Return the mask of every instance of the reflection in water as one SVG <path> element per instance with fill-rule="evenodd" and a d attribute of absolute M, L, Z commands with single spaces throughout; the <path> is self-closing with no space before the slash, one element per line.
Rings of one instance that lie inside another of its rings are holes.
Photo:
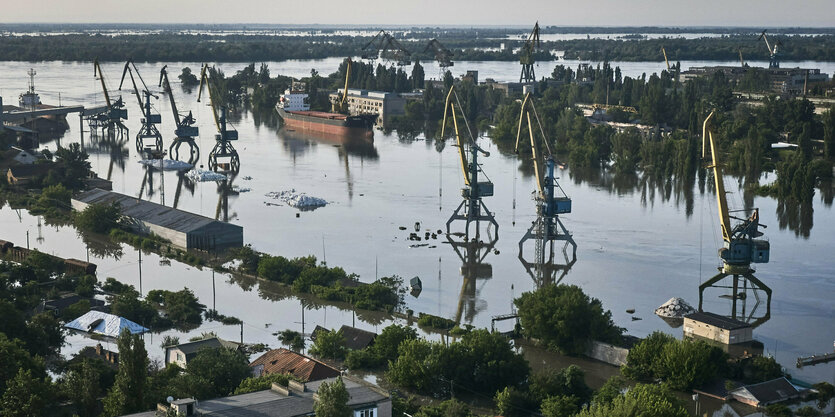
<path fill-rule="evenodd" d="M 489 233 L 486 241 L 479 240 L 478 233 L 474 239 L 458 238 L 448 234 L 446 243 L 450 244 L 462 263 L 460 270 L 462 278 L 462 285 L 459 296 L 458 306 L 456 312 L 455 323 L 461 323 L 462 316 L 466 317 L 466 322 L 471 323 L 476 314 L 486 308 L 486 303 L 478 304 L 478 290 L 476 284 L 479 279 L 492 279 L 492 264 L 483 263 L 485 259 L 494 249 L 499 237 L 492 237 Z"/>
<path fill-rule="evenodd" d="M 83 134 L 81 137 L 81 145 L 84 151 L 91 155 L 108 155 L 110 159 L 106 179 L 112 181 L 113 167 L 118 167 L 121 172 L 125 172 L 126 163 L 129 153 L 127 146 L 128 141 L 126 134 L 119 137 L 104 135 L 98 135 L 96 130 L 92 130 L 89 141 L 85 145 Z"/>
<path fill-rule="evenodd" d="M 294 166 L 296 161 L 296 157 L 305 153 L 317 144 L 329 144 L 337 147 L 337 152 L 342 165 L 344 166 L 345 176 L 349 201 L 353 198 L 354 183 L 350 169 L 349 156 L 360 157 L 360 166 L 364 164 L 366 159 L 374 161 L 379 160 L 379 155 L 374 145 L 373 139 L 361 136 L 343 135 L 333 135 L 320 132 L 283 129 L 282 136 L 285 149 L 289 150 L 293 157 Z"/>
<path fill-rule="evenodd" d="M 195 190 L 195 182 L 186 176 L 187 171 L 176 171 L 177 179 L 177 184 L 175 190 L 174 202 L 173 203 L 173 208 L 177 208 L 179 203 L 180 195 L 181 197 L 183 186 L 193 197 Z"/>
<path fill-rule="evenodd" d="M 712 288 L 720 288 L 733 289 L 732 294 L 722 294 L 718 297 L 730 300 L 729 310 L 728 314 L 718 314 L 750 324 L 754 328 L 758 327 L 770 319 L 770 311 L 771 291 L 762 288 L 757 285 L 762 285 L 759 281 L 751 282 L 745 277 L 736 277 L 735 275 L 733 286 L 712 286 Z M 703 312 L 700 297 L 700 303 L 699 310 Z M 756 280 L 752 274 L 749 278 Z M 765 306 L 762 305 L 765 300 Z"/>
<path fill-rule="evenodd" d="M 228 222 L 232 219 L 237 218 L 237 213 L 233 212 L 231 216 L 229 214 L 229 198 L 230 196 L 234 198 L 240 195 L 239 191 L 235 189 L 232 183 L 237 176 L 237 172 L 225 172 L 226 178 L 220 181 L 216 181 L 218 194 L 218 201 L 215 214 L 215 220 L 221 220 L 224 222 Z"/>
<path fill-rule="evenodd" d="M 787 228 L 795 232 L 794 235 L 809 239 L 811 229 L 813 225 L 813 210 L 811 202 L 804 202 L 799 204 L 794 201 L 779 200 L 777 206 L 776 211 L 780 229 L 783 230 Z"/>

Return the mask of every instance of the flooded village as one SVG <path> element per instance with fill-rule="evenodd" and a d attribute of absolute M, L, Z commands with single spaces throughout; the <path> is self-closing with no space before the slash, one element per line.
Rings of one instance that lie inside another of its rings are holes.
<path fill-rule="evenodd" d="M 0 24 L 0 309 L 8 317 L 0 325 L 0 415 L 96 415 L 432 416 L 822 416 L 835 415 L 835 263 L 830 259 L 834 241 L 835 90 L 832 28 L 568 27 L 538 23 L 505 27 L 206 25 Z"/>

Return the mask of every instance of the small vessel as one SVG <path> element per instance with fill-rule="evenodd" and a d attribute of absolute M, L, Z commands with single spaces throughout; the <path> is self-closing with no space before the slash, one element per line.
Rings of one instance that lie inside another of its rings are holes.
<path fill-rule="evenodd" d="M 323 133 L 359 137 L 369 139 L 373 138 L 373 128 L 378 115 L 374 114 L 348 115 L 339 113 L 311 111 L 308 94 L 304 92 L 305 87 L 304 83 L 293 82 L 291 88 L 286 90 L 276 105 L 276 110 L 286 127 Z"/>

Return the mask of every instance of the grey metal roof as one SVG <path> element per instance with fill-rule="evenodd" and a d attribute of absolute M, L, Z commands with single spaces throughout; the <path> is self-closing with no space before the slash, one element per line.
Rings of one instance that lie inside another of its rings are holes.
<path fill-rule="evenodd" d="M 203 349 L 215 349 L 223 347 L 230 349 L 234 349 L 238 348 L 238 344 L 214 337 L 210 338 L 166 347 L 166 350 L 173 349 L 178 349 L 185 354 L 195 353 Z"/>
<path fill-rule="evenodd" d="M 88 204 L 105 204 L 118 203 L 121 207 L 123 215 L 145 222 L 185 233 L 192 232 L 211 224 L 219 224 L 225 227 L 242 229 L 236 225 L 220 222 L 204 216 L 180 210 L 115 192 L 98 189 L 94 189 L 80 194 L 73 199 Z"/>
<path fill-rule="evenodd" d="M 685 316 L 685 318 L 701 322 L 727 330 L 734 330 L 736 329 L 750 327 L 750 325 L 744 322 L 709 312 L 697 312 Z"/>
<path fill-rule="evenodd" d="M 737 391 L 746 391 L 762 405 L 766 405 L 787 400 L 799 396 L 800 393 L 784 376 L 776 379 L 756 384 L 748 385 L 738 389 Z"/>

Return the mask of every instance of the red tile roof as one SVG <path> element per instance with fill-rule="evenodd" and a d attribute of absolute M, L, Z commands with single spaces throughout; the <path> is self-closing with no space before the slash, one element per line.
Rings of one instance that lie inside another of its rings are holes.
<path fill-rule="evenodd" d="M 266 352 L 261 356 L 250 363 L 250 366 L 254 368 L 262 366 L 261 375 L 266 374 L 279 373 L 283 374 L 290 373 L 304 382 L 312 381 L 334 377 L 340 375 L 340 371 L 330 366 L 301 354 L 282 348 Z"/>

